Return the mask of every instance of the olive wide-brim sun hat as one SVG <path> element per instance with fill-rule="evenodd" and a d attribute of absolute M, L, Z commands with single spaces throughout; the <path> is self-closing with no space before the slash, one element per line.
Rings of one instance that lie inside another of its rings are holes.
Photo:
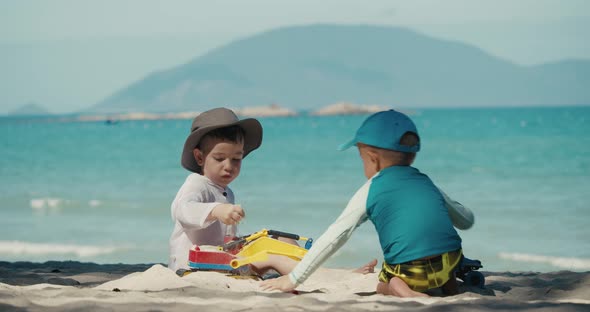
<path fill-rule="evenodd" d="M 185 142 L 181 158 L 181 163 L 183 167 L 190 171 L 198 173 L 201 172 L 201 166 L 198 165 L 194 157 L 193 151 L 205 134 L 216 129 L 232 126 L 240 126 L 244 131 L 244 153 L 243 157 L 245 157 L 252 151 L 256 149 L 261 145 L 263 132 L 262 127 L 259 121 L 253 118 L 248 118 L 240 120 L 232 110 L 225 108 L 216 108 L 204 112 L 200 114 L 193 120 L 190 133 Z"/>

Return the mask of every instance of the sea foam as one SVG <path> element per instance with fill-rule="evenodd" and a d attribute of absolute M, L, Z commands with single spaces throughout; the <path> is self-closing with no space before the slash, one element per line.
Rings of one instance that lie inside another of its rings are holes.
<path fill-rule="evenodd" d="M 32 209 L 41 210 L 41 209 L 52 208 L 59 208 L 64 202 L 64 200 L 60 198 L 38 198 L 34 199 L 30 199 L 30 205 Z"/>
<path fill-rule="evenodd" d="M 111 246 L 88 246 L 63 244 L 37 243 L 17 241 L 0 241 L 0 254 L 9 255 L 37 255 L 60 254 L 72 254 L 81 258 L 113 253 L 119 249 L 119 248 Z"/>
<path fill-rule="evenodd" d="M 540 255 L 521 253 L 512 253 L 502 252 L 498 254 L 498 257 L 502 259 L 523 262 L 527 262 L 542 263 L 549 264 L 555 267 L 576 270 L 590 270 L 590 259 L 569 257 L 556 257 Z"/>

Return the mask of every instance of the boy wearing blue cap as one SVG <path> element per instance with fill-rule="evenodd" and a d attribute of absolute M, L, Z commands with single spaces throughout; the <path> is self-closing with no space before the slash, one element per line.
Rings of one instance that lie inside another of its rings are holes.
<path fill-rule="evenodd" d="M 471 227 L 474 219 L 471 211 L 449 197 L 437 188 L 429 178 L 411 165 L 420 147 L 418 132 L 412 120 L 404 114 L 393 110 L 376 113 L 368 117 L 357 131 L 354 139 L 338 148 L 344 150 L 354 145 L 358 148 L 367 181 L 355 194 L 339 217 L 316 242 L 304 258 L 289 274 L 273 280 L 264 281 L 261 288 L 290 291 L 307 279 L 321 264 L 344 244 L 359 225 L 370 219 L 375 226 L 385 259 L 379 276 L 378 293 L 403 297 L 428 296 L 424 292 L 430 289 L 439 288 L 447 295 L 457 294 L 458 290 L 454 272 L 462 257 L 461 239 L 454 228 L 467 229 Z"/>

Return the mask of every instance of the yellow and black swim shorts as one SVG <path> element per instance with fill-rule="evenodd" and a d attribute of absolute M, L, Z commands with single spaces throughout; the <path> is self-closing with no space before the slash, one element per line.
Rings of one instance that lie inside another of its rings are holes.
<path fill-rule="evenodd" d="M 441 287 L 452 277 L 455 269 L 459 263 L 462 257 L 462 249 L 456 251 L 448 252 L 441 255 L 427 259 L 415 260 L 390 266 L 385 261 L 378 278 L 382 282 L 388 283 L 391 278 L 395 276 L 403 280 L 412 290 L 421 292 L 429 289 Z"/>

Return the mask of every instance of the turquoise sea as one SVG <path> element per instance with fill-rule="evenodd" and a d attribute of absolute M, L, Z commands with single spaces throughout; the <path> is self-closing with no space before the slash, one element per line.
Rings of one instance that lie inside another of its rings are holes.
<path fill-rule="evenodd" d="M 0 123 L 0 261 L 74 260 L 103 263 L 150 263 L 167 261 L 168 241 L 173 225 L 170 215 L 170 204 L 188 172 L 180 166 L 180 154 L 191 120 L 124 121 L 111 125 L 99 122 L 58 122 L 2 117 Z M 423 147 L 414 165 L 428 175 L 452 197 L 472 209 L 477 217 L 473 229 L 459 232 L 463 239 L 464 252 L 468 257 L 483 260 L 484 270 L 501 271 L 590 271 L 590 107 L 548 108 L 423 109 L 410 112 L 420 131 Z M 240 177 L 231 186 L 247 215 L 239 233 L 246 234 L 264 228 L 286 231 L 317 238 L 338 215 L 354 192 L 365 180 L 357 151 L 338 152 L 335 147 L 350 138 L 366 116 L 343 116 L 321 117 L 300 116 L 288 118 L 260 118 L 264 132 L 263 146 L 245 159 Z M 327 264 L 333 267 L 356 267 L 373 258 L 381 259 L 378 241 L 372 225 L 369 221 L 359 228 L 348 243 Z"/>

